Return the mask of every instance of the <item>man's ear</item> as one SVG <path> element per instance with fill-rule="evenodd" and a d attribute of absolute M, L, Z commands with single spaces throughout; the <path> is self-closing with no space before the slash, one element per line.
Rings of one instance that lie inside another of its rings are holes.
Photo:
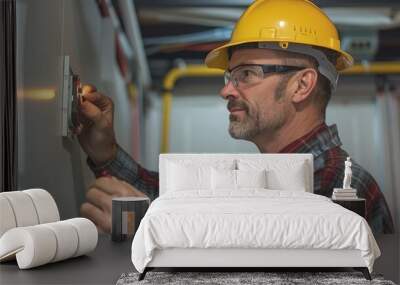
<path fill-rule="evenodd" d="M 300 103 L 309 98 L 316 85 L 318 77 L 318 73 L 315 69 L 311 68 L 306 68 L 306 69 L 299 71 L 296 75 L 292 77 L 293 82 L 292 83 L 292 101 L 295 103 Z"/>

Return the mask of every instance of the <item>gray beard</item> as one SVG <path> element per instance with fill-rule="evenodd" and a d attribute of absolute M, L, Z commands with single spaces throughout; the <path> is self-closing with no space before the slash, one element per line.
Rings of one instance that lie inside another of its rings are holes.
<path fill-rule="evenodd" d="M 281 115 L 273 121 L 263 122 L 262 125 L 258 119 L 254 121 L 249 119 L 245 121 L 241 122 L 230 118 L 230 122 L 228 131 L 232 138 L 237 139 L 241 139 L 251 141 L 256 137 L 262 134 L 265 135 L 269 135 L 272 137 L 276 132 L 278 130 L 284 125 L 286 121 L 284 115 Z"/>
<path fill-rule="evenodd" d="M 260 117 L 260 113 L 259 112 L 255 118 L 249 114 L 250 110 L 248 108 L 245 115 L 247 115 L 243 121 L 239 121 L 237 117 L 231 114 L 229 117 L 230 122 L 228 130 L 232 138 L 239 139 L 248 140 L 250 141 L 257 136 L 261 134 L 269 134 L 272 136 L 278 130 L 286 123 L 286 119 L 285 112 L 280 113 L 275 116 L 272 120 L 266 120 Z M 278 84 L 275 96 L 275 100 L 282 100 L 284 97 L 287 84 L 289 77 L 284 77 Z"/>
<path fill-rule="evenodd" d="M 255 121 L 248 117 L 243 121 L 238 121 L 236 117 L 232 115 L 229 116 L 230 122 L 228 131 L 232 138 L 238 139 L 249 140 L 254 137 L 259 133 L 259 129 L 256 124 Z"/>

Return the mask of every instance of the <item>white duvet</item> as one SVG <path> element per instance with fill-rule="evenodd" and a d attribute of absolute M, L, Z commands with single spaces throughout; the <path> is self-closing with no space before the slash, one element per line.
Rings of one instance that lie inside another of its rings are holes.
<path fill-rule="evenodd" d="M 152 258 L 155 249 L 176 248 L 264 248 L 339 249 L 359 249 L 367 267 L 372 272 L 374 260 L 380 256 L 380 252 L 369 226 L 362 217 L 334 203 L 326 197 L 309 193 L 296 191 L 286 191 L 249 189 L 231 192 L 208 193 L 195 191 L 173 192 L 165 194 L 154 201 L 141 222 L 132 244 L 132 261 L 136 269 L 141 273 Z"/>

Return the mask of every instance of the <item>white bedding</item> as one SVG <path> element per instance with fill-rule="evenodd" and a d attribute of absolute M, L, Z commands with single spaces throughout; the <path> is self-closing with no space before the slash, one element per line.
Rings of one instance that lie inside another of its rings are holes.
<path fill-rule="evenodd" d="M 332 202 L 326 197 L 305 192 L 293 191 L 247 189 L 239 191 L 222 191 L 211 193 L 195 191 L 176 192 L 166 193 L 154 201 L 141 222 L 132 244 L 132 261 L 136 269 L 141 273 L 152 258 L 155 249 L 175 248 L 245 248 L 336 249 L 359 249 L 367 267 L 372 272 L 374 260 L 380 256 L 380 251 L 366 221 L 360 216 Z"/>

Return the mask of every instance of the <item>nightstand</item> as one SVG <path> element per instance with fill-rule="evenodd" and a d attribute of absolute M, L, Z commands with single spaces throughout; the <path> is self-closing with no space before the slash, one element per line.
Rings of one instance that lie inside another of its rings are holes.
<path fill-rule="evenodd" d="M 336 199 L 332 199 L 333 202 L 338 204 L 345 208 L 350 210 L 356 213 L 365 218 L 366 218 L 366 200 L 363 198 L 355 198 L 357 199 L 340 200 Z"/>

